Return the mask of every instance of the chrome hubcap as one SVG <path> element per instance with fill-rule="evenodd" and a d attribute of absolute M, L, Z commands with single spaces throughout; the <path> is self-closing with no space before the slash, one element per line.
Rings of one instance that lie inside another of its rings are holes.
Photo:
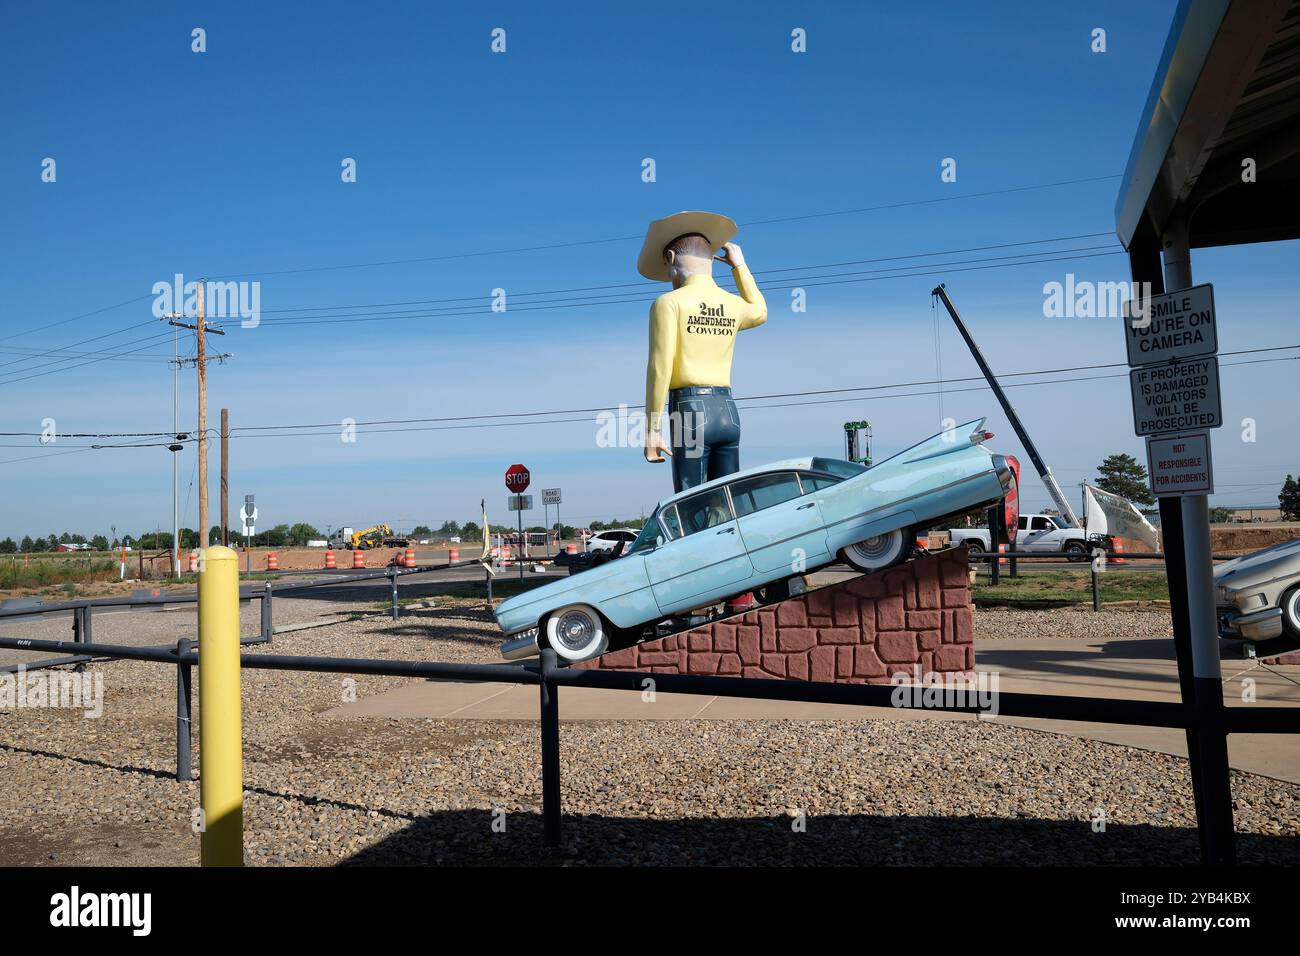
<path fill-rule="evenodd" d="M 595 625 L 588 615 L 580 611 L 570 611 L 561 617 L 556 628 L 557 637 L 564 646 L 571 650 L 579 650 L 585 647 L 593 638 L 595 631 Z"/>
<path fill-rule="evenodd" d="M 875 536 L 854 544 L 851 549 L 857 557 L 868 563 L 875 563 L 889 557 L 894 549 L 895 540 L 899 533 L 895 532 L 890 534 Z"/>

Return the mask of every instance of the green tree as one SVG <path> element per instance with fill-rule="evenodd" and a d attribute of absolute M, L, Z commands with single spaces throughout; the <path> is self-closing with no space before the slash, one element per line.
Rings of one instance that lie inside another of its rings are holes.
<path fill-rule="evenodd" d="M 1101 489 L 1128 499 L 1138 504 L 1153 505 L 1157 502 L 1149 489 L 1146 469 L 1131 455 L 1124 453 L 1107 456 L 1097 468 L 1099 476 L 1095 483 Z"/>
<path fill-rule="evenodd" d="M 1213 507 L 1209 509 L 1209 520 L 1213 523 L 1227 523 L 1231 521 L 1233 513 L 1231 509 L 1223 507 Z"/>
<path fill-rule="evenodd" d="M 19 546 L 9 537 L 7 537 L 0 541 L 0 553 L 7 554 L 12 554 L 16 552 Z"/>
<path fill-rule="evenodd" d="M 482 530 L 476 522 L 469 521 L 460 526 L 460 537 L 468 539 L 474 539 L 481 536 Z"/>
<path fill-rule="evenodd" d="M 96 534 L 91 540 L 92 548 L 97 551 L 106 551 L 110 548 L 106 537 L 101 534 Z"/>
<path fill-rule="evenodd" d="M 430 527 L 425 525 L 418 525 L 411 531 L 411 535 L 415 537 L 426 537 L 432 535 L 433 533 Z"/>
<path fill-rule="evenodd" d="M 1284 520 L 1295 521 L 1300 519 L 1300 481 L 1288 473 L 1278 497 L 1280 509 Z"/>
<path fill-rule="evenodd" d="M 461 526 L 455 520 L 448 520 L 443 523 L 438 533 L 449 536 L 458 536 L 462 534 Z"/>
<path fill-rule="evenodd" d="M 316 527 L 304 522 L 300 522 L 291 526 L 288 531 L 288 538 L 290 543 L 301 546 L 305 546 L 309 540 L 319 539 L 323 537 Z"/>
<path fill-rule="evenodd" d="M 63 544 L 73 543 L 73 537 L 66 530 L 58 539 L 58 543 Z"/>
<path fill-rule="evenodd" d="M 220 525 L 212 525 L 209 531 L 208 541 L 208 545 L 220 544 L 221 540 L 221 532 Z"/>
<path fill-rule="evenodd" d="M 24 536 L 19 547 L 23 553 L 30 553 L 37 550 L 37 545 L 30 536 Z"/>

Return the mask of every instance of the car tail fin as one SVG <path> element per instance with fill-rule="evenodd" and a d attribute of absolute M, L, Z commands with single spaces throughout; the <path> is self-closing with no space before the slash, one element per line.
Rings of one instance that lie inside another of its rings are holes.
<path fill-rule="evenodd" d="M 985 440 L 986 431 L 982 428 L 986 419 L 982 418 L 977 420 L 953 426 L 898 454 L 891 461 L 906 462 L 922 460 L 965 448 L 972 444 L 978 444 Z"/>

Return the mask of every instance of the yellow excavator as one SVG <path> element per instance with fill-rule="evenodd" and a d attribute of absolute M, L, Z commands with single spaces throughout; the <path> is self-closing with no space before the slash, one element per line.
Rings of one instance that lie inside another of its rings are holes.
<path fill-rule="evenodd" d="M 383 547 L 407 547 L 409 543 L 407 539 L 395 537 L 389 525 L 381 524 L 355 532 L 351 536 L 351 544 L 352 550 Z"/>

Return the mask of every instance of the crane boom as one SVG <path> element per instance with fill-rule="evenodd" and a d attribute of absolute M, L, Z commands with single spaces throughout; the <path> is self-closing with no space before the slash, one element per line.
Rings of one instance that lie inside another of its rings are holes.
<path fill-rule="evenodd" d="M 946 291 L 945 285 L 941 283 L 931 293 L 942 301 L 1005 413 L 1009 421 L 1060 513 L 1074 527 L 1080 527 L 1079 521 L 1051 471 L 1042 458 L 1011 403 L 957 311 Z"/>

